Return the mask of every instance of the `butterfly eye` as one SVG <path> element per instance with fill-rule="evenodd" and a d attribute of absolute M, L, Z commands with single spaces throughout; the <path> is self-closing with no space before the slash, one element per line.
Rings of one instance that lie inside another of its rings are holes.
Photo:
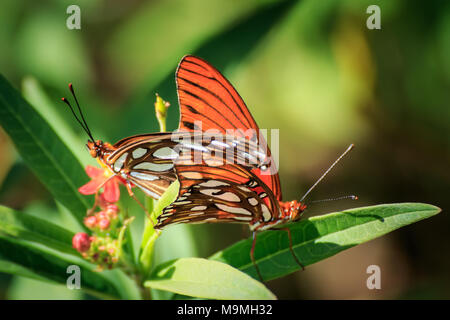
<path fill-rule="evenodd" d="M 89 150 L 90 154 L 93 158 L 96 158 L 98 156 L 98 152 L 97 148 L 95 149 L 91 149 Z"/>
<path fill-rule="evenodd" d="M 87 142 L 86 146 L 90 154 L 93 158 L 96 158 L 97 156 L 97 147 L 92 141 L 88 141 L 88 144 Z"/>

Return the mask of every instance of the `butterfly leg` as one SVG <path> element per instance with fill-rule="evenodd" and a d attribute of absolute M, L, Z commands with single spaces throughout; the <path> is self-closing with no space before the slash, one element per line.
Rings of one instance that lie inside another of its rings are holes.
<path fill-rule="evenodd" d="M 291 232 L 289 228 L 285 227 L 286 228 L 273 228 L 270 230 L 277 230 L 286 231 L 288 235 L 289 243 L 289 248 L 291 252 L 292 256 L 293 256 L 296 262 L 302 269 L 303 272 L 305 268 L 304 266 L 299 260 L 295 254 L 292 247 L 292 241 Z"/>
<path fill-rule="evenodd" d="M 262 277 L 259 269 L 255 261 L 254 252 L 256 241 L 256 239 L 257 231 L 254 231 L 253 234 L 253 238 L 252 247 L 250 253 L 251 259 L 254 265 L 258 275 L 261 281 L 261 282 L 265 282 L 264 281 Z"/>
<path fill-rule="evenodd" d="M 150 214 L 145 207 L 138 199 L 135 195 L 131 188 L 131 184 L 128 182 L 127 181 L 126 187 L 130 196 L 139 204 L 144 211 L 146 215 L 153 227 L 156 225 L 154 224 Z"/>

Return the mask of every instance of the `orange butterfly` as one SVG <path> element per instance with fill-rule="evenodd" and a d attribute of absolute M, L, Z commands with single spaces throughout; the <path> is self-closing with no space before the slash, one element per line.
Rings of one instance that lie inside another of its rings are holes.
<path fill-rule="evenodd" d="M 185 56 L 179 64 L 176 77 L 181 116 L 179 129 L 196 132 L 214 129 L 226 135 L 232 134 L 256 142 L 266 151 L 267 164 L 254 168 L 248 168 L 235 163 L 226 163 L 221 166 L 211 166 L 203 163 L 194 165 L 189 158 L 175 159 L 175 171 L 181 185 L 178 198 L 162 212 L 155 227 L 160 229 L 169 225 L 181 223 L 200 223 L 223 222 L 245 223 L 249 225 L 254 237 L 252 248 L 250 253 L 258 274 L 262 278 L 254 258 L 254 249 L 256 241 L 256 232 L 267 229 L 274 229 L 275 226 L 299 219 L 306 206 L 303 201 L 309 193 L 353 146 L 353 144 L 343 153 L 299 201 L 281 202 L 282 197 L 279 178 L 274 162 L 264 138 L 260 136 L 258 127 L 239 94 L 220 72 L 204 60 L 193 56 Z M 290 243 L 290 249 L 297 263 L 303 267 L 293 252 L 290 232 L 288 228 L 282 228 L 288 232 Z"/>
<path fill-rule="evenodd" d="M 198 151 L 202 153 L 201 162 L 205 159 L 207 163 L 222 163 L 223 160 L 235 163 L 240 163 L 250 168 L 257 168 L 265 166 L 265 158 L 261 158 L 261 152 L 256 144 L 249 140 L 236 137 L 229 138 L 217 133 L 191 132 L 186 132 L 185 127 L 180 125 L 182 131 L 170 133 L 165 132 L 137 135 L 125 138 L 112 145 L 100 140 L 95 140 L 86 122 L 71 84 L 69 84 L 69 88 L 75 100 L 80 117 L 76 114 L 74 109 L 66 98 L 61 98 L 69 107 L 74 116 L 89 137 L 87 147 L 92 157 L 97 159 L 103 167 L 108 169 L 108 177 L 99 184 L 86 184 L 86 194 L 94 193 L 107 184 L 109 180 L 119 178 L 126 186 L 130 195 L 134 197 L 131 187 L 136 186 L 143 190 L 146 195 L 158 200 L 168 187 L 176 178 L 173 161 L 181 155 L 185 158 L 192 158 Z M 251 157 L 250 161 L 243 156 Z"/>

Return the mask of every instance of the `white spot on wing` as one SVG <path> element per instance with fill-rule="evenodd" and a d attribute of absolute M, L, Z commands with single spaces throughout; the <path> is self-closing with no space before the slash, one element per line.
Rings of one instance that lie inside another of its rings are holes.
<path fill-rule="evenodd" d="M 122 168 L 125 161 L 127 157 L 128 153 L 124 153 L 123 155 L 118 158 L 115 162 L 113 167 L 115 172 L 119 172 Z"/>
<path fill-rule="evenodd" d="M 178 154 L 172 149 L 168 147 L 164 147 L 157 150 L 153 153 L 153 156 L 162 159 L 170 159 L 172 160 L 178 158 Z"/>
<path fill-rule="evenodd" d="M 194 206 L 196 207 L 192 207 L 191 210 L 192 211 L 202 211 L 207 209 L 207 206 Z"/>
<path fill-rule="evenodd" d="M 201 193 L 205 195 L 211 196 L 220 197 L 220 196 L 212 194 L 215 193 L 222 191 L 219 189 L 201 189 L 200 192 Z"/>
<path fill-rule="evenodd" d="M 249 198 L 248 200 L 249 204 L 253 205 L 251 206 L 256 206 L 258 204 L 258 200 L 255 198 Z"/>
<path fill-rule="evenodd" d="M 216 203 L 216 205 L 220 210 L 231 213 L 247 215 L 252 215 L 252 213 L 245 209 L 246 208 L 238 207 L 233 207 L 222 204 Z"/>
<path fill-rule="evenodd" d="M 149 181 L 157 180 L 158 178 L 157 176 L 149 174 L 133 171 L 132 172 L 131 170 L 130 175 L 138 179 Z"/>
<path fill-rule="evenodd" d="M 252 188 L 257 186 L 257 185 L 256 181 L 252 180 L 251 182 L 250 180 L 249 187 L 251 187 Z"/>
<path fill-rule="evenodd" d="M 200 186 L 207 187 L 214 187 L 225 186 L 229 186 L 229 184 L 228 183 L 216 180 L 208 180 L 208 181 L 201 183 Z"/>
<path fill-rule="evenodd" d="M 179 201 L 181 202 L 177 201 L 173 204 L 180 205 L 189 204 L 192 202 L 190 201 Z"/>
<path fill-rule="evenodd" d="M 262 210 L 262 214 L 263 216 L 264 222 L 270 221 L 272 217 L 271 213 L 268 208 L 265 204 L 262 204 L 261 206 Z"/>
<path fill-rule="evenodd" d="M 173 168 L 173 164 L 171 163 L 158 164 L 150 162 L 141 162 L 133 167 L 134 170 L 139 169 L 144 170 L 155 171 L 160 172 L 167 171 Z"/>
<path fill-rule="evenodd" d="M 237 187 L 245 192 L 252 192 L 250 189 L 244 186 L 238 185 Z"/>
<path fill-rule="evenodd" d="M 220 195 L 217 195 L 215 196 L 223 200 L 233 202 L 240 202 L 241 200 L 237 195 L 231 192 L 226 192 Z"/>
<path fill-rule="evenodd" d="M 252 217 L 246 217 L 236 216 L 234 217 L 233 218 L 233 219 L 238 220 L 247 221 L 251 221 L 252 219 Z"/>
<path fill-rule="evenodd" d="M 143 148 L 139 148 L 135 149 L 132 153 L 133 158 L 136 159 L 140 158 L 146 154 L 147 153 L 147 149 Z"/>

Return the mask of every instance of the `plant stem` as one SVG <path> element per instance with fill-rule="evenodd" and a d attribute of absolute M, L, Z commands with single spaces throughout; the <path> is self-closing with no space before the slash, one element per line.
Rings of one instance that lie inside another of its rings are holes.
<path fill-rule="evenodd" d="M 141 296 L 142 299 L 145 300 L 152 300 L 150 288 L 146 288 L 144 285 L 143 280 L 140 274 L 136 274 L 135 277 L 135 281 L 139 289 Z"/>

